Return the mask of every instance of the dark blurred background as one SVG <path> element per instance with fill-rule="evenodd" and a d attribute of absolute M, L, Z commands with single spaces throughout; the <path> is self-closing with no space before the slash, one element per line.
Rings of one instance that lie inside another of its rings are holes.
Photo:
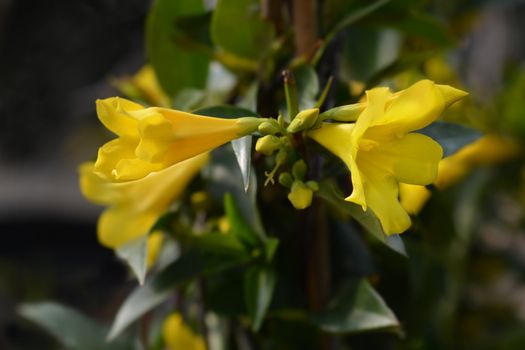
<path fill-rule="evenodd" d="M 143 28 L 149 0 L 90 0 L 64 1 L 0 0 L 0 272 L 0 349 L 43 349 L 51 340 L 14 315 L 15 305 L 21 301 L 49 299 L 60 301 L 88 314 L 110 321 L 123 295 L 118 288 L 126 288 L 127 272 L 110 251 L 100 246 L 96 239 L 95 225 L 100 209 L 86 201 L 78 191 L 77 168 L 80 163 L 95 157 L 97 148 L 108 136 L 99 127 L 94 108 L 96 99 L 117 94 L 110 82 L 111 78 L 134 73 L 144 62 Z"/>
<path fill-rule="evenodd" d="M 41 349 L 47 347 L 41 344 L 53 344 L 52 340 L 15 315 L 15 306 L 22 301 L 50 299 L 65 303 L 85 313 L 109 322 L 129 285 L 126 270 L 116 259 L 111 251 L 100 246 L 96 240 L 95 223 L 100 210 L 81 197 L 77 184 L 77 167 L 81 162 L 95 157 L 97 147 L 110 136 L 100 128 L 94 109 L 96 99 L 118 94 L 110 83 L 112 78 L 133 74 L 144 64 L 144 20 L 151 1 L 139 0 L 88 0 L 62 1 L 0 0 L 0 300 L 0 349 Z M 479 4 L 476 19 L 454 54 L 464 83 L 477 101 L 490 99 L 502 89 L 508 64 L 522 65 L 525 57 L 525 6 L 522 1 L 493 1 Z M 490 235 L 481 235 L 481 239 L 474 249 L 485 253 L 496 250 L 499 255 L 523 260 L 525 245 L 522 239 L 517 243 L 497 241 L 490 241 Z M 517 293 L 515 305 L 521 307 L 520 315 L 525 320 L 525 287 L 512 279 L 508 287 Z M 501 218 L 513 224 L 521 220 L 521 212 L 511 216 L 517 205 L 508 205 Z M 479 262 L 494 266 L 507 258 L 491 261 L 495 254 L 488 254 L 488 258 Z M 478 298 L 463 307 L 467 309 L 477 302 L 483 304 L 484 294 L 476 290 Z M 492 203 L 507 205 L 508 197 L 497 197 Z M 505 290 L 498 290 L 488 295 L 505 296 Z M 479 308 L 467 316 L 484 310 Z"/>

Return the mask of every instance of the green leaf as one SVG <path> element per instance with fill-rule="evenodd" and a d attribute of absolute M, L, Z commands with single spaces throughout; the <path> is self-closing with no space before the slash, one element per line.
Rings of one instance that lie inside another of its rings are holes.
<path fill-rule="evenodd" d="M 212 158 L 203 172 L 203 175 L 206 180 L 207 189 L 216 202 L 223 202 L 226 193 L 231 193 L 243 217 L 247 221 L 254 232 L 264 240 L 265 232 L 261 222 L 258 210 L 256 205 L 257 185 L 254 172 L 251 172 L 250 186 L 247 192 L 244 189 L 241 172 L 238 169 L 236 158 L 231 147 L 226 146 L 212 151 Z"/>
<path fill-rule="evenodd" d="M 253 139 L 252 135 L 248 135 L 238 139 L 232 140 L 231 143 L 238 164 L 242 174 L 242 178 L 245 192 L 246 190 L 247 192 L 250 185 L 251 169 L 252 139 Z"/>
<path fill-rule="evenodd" d="M 443 156 L 446 157 L 451 155 L 466 145 L 475 141 L 483 135 L 480 131 L 462 125 L 438 121 L 440 122 L 435 122 L 417 132 L 428 136 L 438 142 L 443 148 L 444 153 Z"/>
<path fill-rule="evenodd" d="M 99 324 L 74 310 L 59 304 L 48 302 L 21 304 L 18 309 L 19 314 L 37 324 L 46 330 L 56 338 L 61 344 L 69 349 L 78 350 L 90 350 L 95 349 L 106 350 L 127 350 L 136 349 L 129 340 L 120 338 L 110 343 L 106 343 L 105 336 L 107 332 L 107 327 Z"/>
<path fill-rule="evenodd" d="M 113 339 L 123 332 L 129 325 L 146 313 L 166 300 L 171 294 L 173 289 L 179 285 L 201 274 L 216 272 L 247 261 L 249 257 L 241 244 L 233 237 L 216 233 L 212 233 L 195 238 L 188 249 L 176 260 L 142 286 L 134 290 L 123 303 L 116 316 L 107 339 Z"/>
<path fill-rule="evenodd" d="M 181 17 L 201 15 L 205 12 L 203 1 L 181 0 L 177 1 L 167 0 L 156 0 L 151 9 L 146 22 L 146 44 L 147 56 L 155 71 L 161 86 L 171 97 L 182 88 L 204 88 L 208 73 L 209 55 L 200 48 L 193 45 L 191 40 L 181 30 L 177 29 L 176 23 Z"/>
<path fill-rule="evenodd" d="M 154 281 L 149 280 L 146 284 L 135 289 L 126 299 L 119 309 L 116 315 L 111 328 L 107 336 L 108 341 L 111 341 L 117 337 L 132 323 L 140 318 L 144 314 L 162 303 L 171 295 L 172 291 L 171 289 L 156 287 Z"/>
<path fill-rule="evenodd" d="M 244 217 L 238 206 L 235 201 L 231 193 L 226 193 L 224 197 L 224 205 L 225 211 L 231 226 L 231 232 L 241 241 L 246 245 L 253 248 L 257 246 L 259 242 L 259 238 Z"/>
<path fill-rule="evenodd" d="M 376 330 L 398 330 L 399 326 L 399 322 L 394 314 L 381 297 L 368 282 L 365 278 L 357 280 L 349 280 L 344 282 L 337 294 L 329 304 L 326 309 L 313 317 L 313 321 L 324 331 L 332 333 L 353 333 Z"/>
<path fill-rule="evenodd" d="M 362 7 L 352 11 L 340 21 L 335 25 L 331 33 L 327 36 L 329 41 L 335 33 L 342 30 L 364 18 L 376 11 L 382 7 L 386 4 L 392 0 L 377 0 L 373 2 Z"/>
<path fill-rule="evenodd" d="M 244 285 L 245 295 L 245 301 L 249 316 L 252 322 L 252 331 L 258 331 L 263 321 L 271 301 L 276 281 L 276 275 L 272 268 L 264 266 L 254 266 L 246 272 Z"/>
<path fill-rule="evenodd" d="M 272 25 L 262 19 L 262 15 L 260 9 L 260 1 L 256 0 L 219 0 L 212 17 L 211 32 L 212 39 L 215 44 L 232 53 L 240 57 L 257 60 L 265 55 L 269 50 L 274 37 L 274 29 Z"/>
<path fill-rule="evenodd" d="M 143 285 L 147 270 L 147 266 L 148 236 L 144 235 L 136 239 L 123 245 L 118 247 L 116 251 L 117 256 L 125 261 L 130 267 L 134 273 L 138 280 L 140 285 Z"/>
<path fill-rule="evenodd" d="M 332 210 L 336 211 L 344 217 L 352 217 L 367 231 L 380 241 L 385 242 L 386 236 L 382 229 L 380 222 L 371 210 L 363 211 L 361 207 L 357 204 L 345 201 L 336 184 L 331 181 L 322 181 L 319 185 L 319 191 L 316 192 L 316 195 L 323 199 L 330 205 Z"/>
<path fill-rule="evenodd" d="M 231 143 L 242 174 L 243 182 L 245 191 L 248 191 L 251 177 L 251 166 L 252 144 L 253 138 L 250 134 L 241 138 L 232 141 Z M 249 88 L 243 98 L 239 101 L 238 106 L 242 108 L 246 108 L 250 110 L 256 110 L 257 104 L 258 85 L 255 81 Z"/>

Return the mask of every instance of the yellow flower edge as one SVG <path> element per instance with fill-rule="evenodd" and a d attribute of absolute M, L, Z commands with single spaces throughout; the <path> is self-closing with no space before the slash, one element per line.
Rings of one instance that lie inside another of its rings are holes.
<path fill-rule="evenodd" d="M 157 219 L 182 192 L 190 181 L 200 170 L 208 160 L 208 154 L 204 153 L 176 164 L 161 171 L 151 173 L 143 178 L 137 180 L 119 183 L 112 182 L 99 176 L 94 170 L 94 165 L 91 161 L 80 165 L 80 188 L 83 195 L 95 203 L 110 206 L 102 214 L 98 220 L 97 231 L 99 241 L 106 247 L 115 248 L 147 234 Z"/>
<path fill-rule="evenodd" d="M 166 108 L 156 107 L 145 108 L 141 105 L 119 97 L 114 97 L 101 100 L 97 100 L 97 115 L 104 126 L 118 136 L 100 147 L 94 167 L 94 171 L 101 177 L 114 182 L 130 181 L 142 178 L 153 172 L 157 172 L 172 165 L 213 149 L 232 140 L 255 131 L 261 119 L 250 117 L 234 119 L 226 119 L 203 116 Z"/>
<path fill-rule="evenodd" d="M 364 211 L 369 207 L 378 218 L 386 234 L 395 234 L 405 232 L 411 225 L 410 217 L 399 201 L 399 184 L 426 185 L 433 183 L 437 175 L 438 165 L 443 153 L 441 146 L 429 137 L 413 132 L 426 126 L 436 120 L 446 107 L 467 94 L 462 91 L 449 87 L 437 85 L 430 80 L 422 80 L 408 88 L 395 94 L 386 88 L 375 88 L 366 92 L 366 100 L 355 124 L 341 123 L 323 123 L 321 128 L 309 132 L 308 136 L 336 155 L 346 164 L 350 171 L 353 191 L 345 200 L 359 204 Z"/>
<path fill-rule="evenodd" d="M 205 350 L 206 348 L 205 342 L 201 336 L 195 334 L 184 322 L 181 315 L 178 313 L 174 313 L 168 316 L 164 322 L 162 330 L 164 341 L 168 349 L 173 350 Z"/>

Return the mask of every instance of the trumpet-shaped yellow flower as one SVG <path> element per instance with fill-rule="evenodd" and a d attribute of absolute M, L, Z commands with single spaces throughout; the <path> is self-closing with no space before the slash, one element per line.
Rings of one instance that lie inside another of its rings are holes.
<path fill-rule="evenodd" d="M 447 86 L 437 85 L 428 80 L 421 80 L 407 89 L 395 94 L 391 93 L 388 88 L 377 88 L 367 91 L 366 100 L 355 124 L 331 123 L 324 123 L 321 128 L 310 132 L 309 136 L 343 160 L 350 170 L 353 189 L 351 194 L 346 200 L 358 204 L 365 210 L 369 207 L 376 215 L 380 221 L 386 234 L 400 233 L 408 229 L 411 223 L 409 216 L 398 200 L 399 183 L 422 185 L 430 184 L 435 180 L 439 161 L 442 156 L 442 147 L 428 136 L 412 132 L 426 126 L 435 120 L 447 106 L 465 96 L 464 92 Z M 355 109 L 351 109 L 351 113 L 355 113 Z"/>
<path fill-rule="evenodd" d="M 140 179 L 152 172 L 156 172 L 197 155 L 208 151 L 234 139 L 255 131 L 261 119 L 249 117 L 234 119 L 225 119 L 202 116 L 165 108 L 155 107 L 145 108 L 141 105 L 119 97 L 115 97 L 97 101 L 97 114 L 103 125 L 119 137 L 102 146 L 99 150 L 97 159 L 94 165 L 94 172 L 105 179 L 118 182 Z"/>
<path fill-rule="evenodd" d="M 141 236 L 147 234 L 159 216 L 166 210 L 173 200 L 179 196 L 190 181 L 198 172 L 206 162 L 208 158 L 208 154 L 201 154 L 172 166 L 159 172 L 151 173 L 147 176 L 138 180 L 120 183 L 115 183 L 102 178 L 94 172 L 95 165 L 91 162 L 85 163 L 80 167 L 80 187 L 84 196 L 96 203 L 110 206 L 99 218 L 97 229 L 99 241 L 104 245 L 111 248 L 116 248 Z"/>
<path fill-rule="evenodd" d="M 205 350 L 206 348 L 205 342 L 201 336 L 195 334 L 183 321 L 182 316 L 178 313 L 173 313 L 164 321 L 163 330 L 163 338 L 168 349 L 173 350 Z"/>

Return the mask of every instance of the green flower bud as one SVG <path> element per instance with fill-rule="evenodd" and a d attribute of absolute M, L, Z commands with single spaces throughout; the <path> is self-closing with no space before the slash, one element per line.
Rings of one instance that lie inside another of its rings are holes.
<path fill-rule="evenodd" d="M 292 173 L 295 179 L 299 180 L 303 180 L 306 174 L 307 170 L 307 166 L 305 162 L 302 159 L 295 162 L 292 168 Z"/>
<path fill-rule="evenodd" d="M 309 109 L 299 112 L 287 128 L 288 133 L 295 133 L 303 130 L 308 129 L 315 125 L 319 115 L 319 109 L 315 108 L 313 109 Z"/>
<path fill-rule="evenodd" d="M 279 148 L 281 144 L 280 139 L 281 138 L 271 135 L 267 135 L 258 139 L 255 147 L 256 151 L 264 154 L 268 156 L 272 154 L 273 152 Z"/>
<path fill-rule="evenodd" d="M 278 123 L 275 119 L 267 119 L 269 120 L 265 121 L 259 125 L 258 129 L 262 134 L 267 135 L 273 135 L 279 132 L 280 131 L 280 127 Z"/>
<path fill-rule="evenodd" d="M 248 117 L 245 117 L 237 119 L 236 124 L 240 126 L 242 131 L 238 134 L 241 136 L 247 135 L 252 133 L 256 131 L 261 123 L 267 120 L 265 119 L 267 118 Z"/>
<path fill-rule="evenodd" d="M 279 183 L 283 186 L 289 188 L 291 187 L 293 183 L 293 179 L 290 173 L 286 172 L 284 172 L 279 175 Z"/>
<path fill-rule="evenodd" d="M 313 191 L 301 181 L 294 181 L 292 185 L 290 193 L 288 194 L 288 198 L 291 203 L 295 208 L 300 210 L 309 207 L 311 204 L 313 195 Z"/>
<path fill-rule="evenodd" d="M 312 180 L 308 181 L 307 180 L 306 185 L 311 189 L 313 190 L 311 191 L 315 191 L 314 192 L 319 190 L 319 186 L 317 182 Z"/>

